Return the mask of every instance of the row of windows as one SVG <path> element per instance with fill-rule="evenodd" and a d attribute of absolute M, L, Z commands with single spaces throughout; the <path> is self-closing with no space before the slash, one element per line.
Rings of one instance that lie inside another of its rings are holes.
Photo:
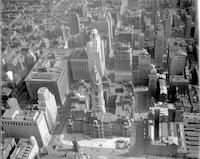
<path fill-rule="evenodd" d="M 13 125 L 26 126 L 36 126 L 36 124 L 34 123 L 23 123 L 9 122 L 1 122 L 5 125 Z"/>
<path fill-rule="evenodd" d="M 74 67 L 83 68 L 87 68 L 88 67 L 86 63 L 74 63 Z"/>

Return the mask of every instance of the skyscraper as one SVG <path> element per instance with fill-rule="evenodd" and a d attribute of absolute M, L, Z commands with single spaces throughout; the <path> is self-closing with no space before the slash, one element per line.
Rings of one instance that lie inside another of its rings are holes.
<path fill-rule="evenodd" d="M 132 69 L 132 81 L 135 86 L 140 85 L 146 85 L 148 82 L 149 77 L 148 77 L 151 60 L 151 57 L 150 56 L 146 50 L 133 50 L 133 54 L 132 58 L 133 62 Z"/>
<path fill-rule="evenodd" d="M 163 59 L 164 47 L 164 35 L 162 30 L 158 30 L 160 31 L 157 31 L 157 35 L 155 41 L 155 45 L 154 58 L 155 64 L 161 67 L 162 67 L 163 63 Z"/>
<path fill-rule="evenodd" d="M 75 81 L 79 81 L 81 79 L 87 81 L 91 80 L 90 79 L 89 71 L 88 60 L 87 50 L 84 48 L 75 48 L 71 57 L 70 60 L 71 67 L 73 79 Z"/>
<path fill-rule="evenodd" d="M 49 49 L 49 52 L 48 50 L 43 53 L 43 54 L 34 66 L 25 79 L 26 86 L 29 93 L 31 99 L 35 101 L 36 101 L 38 97 L 37 92 L 40 87 L 45 87 L 49 89 L 55 96 L 57 105 L 60 105 L 64 103 L 66 97 L 65 94 L 69 89 L 69 83 L 70 79 L 68 65 L 68 56 L 71 55 L 72 50 L 70 49 Z"/>
<path fill-rule="evenodd" d="M 176 51 L 176 54 L 173 54 L 170 59 L 170 67 L 171 65 L 170 69 L 171 68 L 169 72 L 170 72 L 170 75 L 184 75 L 187 57 L 187 53 L 181 50 L 180 49 L 177 53 Z"/>
<path fill-rule="evenodd" d="M 93 64 L 92 61 L 94 61 L 99 72 L 102 78 L 104 76 L 105 72 L 105 63 L 104 46 L 102 39 L 101 41 L 100 35 L 99 35 L 97 30 L 95 29 L 94 29 L 91 31 L 90 40 L 87 44 L 88 56 L 88 62 L 89 70 L 90 74 L 93 68 Z"/>
<path fill-rule="evenodd" d="M 190 15 L 186 15 L 186 22 L 185 33 L 185 37 L 188 38 L 191 36 L 192 20 L 192 16 Z"/>
<path fill-rule="evenodd" d="M 158 79 L 157 75 L 157 71 L 155 67 L 154 65 L 150 71 L 149 78 L 149 90 L 150 96 L 153 96 L 154 98 L 156 91 L 157 79 Z"/>
<path fill-rule="evenodd" d="M 172 22 L 172 16 L 170 12 L 168 10 L 165 21 L 165 26 L 164 24 L 165 28 L 165 35 L 166 39 L 170 37 L 171 36 Z"/>
<path fill-rule="evenodd" d="M 129 71 L 130 73 L 131 69 L 132 59 L 131 57 L 132 49 L 131 50 L 130 45 L 126 45 L 125 43 L 117 43 L 115 46 L 114 54 L 115 60 L 115 71 Z"/>
<path fill-rule="evenodd" d="M 131 81 L 132 74 L 131 73 L 132 58 L 131 53 L 132 55 L 132 49 L 129 47 L 131 46 L 124 43 L 118 43 L 115 45 L 114 54 L 114 59 L 115 75 L 115 80 L 118 81 Z"/>
<path fill-rule="evenodd" d="M 105 107 L 105 103 L 103 95 L 102 82 L 102 80 L 97 68 L 95 65 L 94 61 L 93 64 L 93 66 L 91 74 L 91 79 L 92 77 L 91 84 L 91 99 L 92 107 L 92 111 L 97 112 L 101 112 L 105 113 L 106 112 Z"/>
<path fill-rule="evenodd" d="M 69 19 L 70 33 L 73 34 L 78 34 L 80 30 L 80 21 L 79 16 L 76 12 L 72 12 L 71 14 L 70 12 Z"/>
<path fill-rule="evenodd" d="M 53 129 L 56 124 L 57 111 L 57 107 L 55 97 L 46 87 L 42 87 L 38 90 L 37 95 L 38 93 L 38 105 L 39 103 L 38 109 L 44 111 L 46 116 L 48 126 L 50 131 L 53 130 Z"/>

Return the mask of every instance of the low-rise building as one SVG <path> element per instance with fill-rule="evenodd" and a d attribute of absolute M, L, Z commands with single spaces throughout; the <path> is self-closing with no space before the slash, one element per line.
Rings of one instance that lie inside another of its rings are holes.
<path fill-rule="evenodd" d="M 146 153 L 150 155 L 168 156 L 172 156 L 176 157 L 180 155 L 181 157 L 181 155 L 185 156 L 187 151 L 186 148 L 184 133 L 183 116 L 183 111 L 177 110 L 173 104 L 165 104 L 159 103 L 154 106 L 149 108 L 148 123 L 148 134 L 149 142 L 147 148 L 148 146 Z"/>
<path fill-rule="evenodd" d="M 10 159 L 22 158 L 25 159 L 35 159 L 39 152 L 39 148 L 36 140 L 35 137 L 31 136 L 30 138 L 21 138 L 17 144 L 15 148 L 10 157 Z"/>

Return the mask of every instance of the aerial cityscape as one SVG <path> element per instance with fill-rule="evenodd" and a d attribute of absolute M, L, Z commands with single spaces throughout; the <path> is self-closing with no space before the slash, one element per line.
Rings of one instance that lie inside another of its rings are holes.
<path fill-rule="evenodd" d="M 1 132 L 0 139 L 1 151 L 0 158 L 5 159 L 146 159 L 200 159 L 200 117 L 199 62 L 200 58 L 199 31 L 198 0 L 1 0 L 1 18 L 0 22 L 1 28 L 0 34 L 1 38 L 0 44 L 1 48 L 1 92 L 1 112 L 0 116 Z"/>

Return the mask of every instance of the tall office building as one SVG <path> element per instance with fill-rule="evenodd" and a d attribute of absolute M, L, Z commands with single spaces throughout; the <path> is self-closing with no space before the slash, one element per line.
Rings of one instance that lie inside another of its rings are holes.
<path fill-rule="evenodd" d="M 156 89 L 157 82 L 158 76 L 157 75 L 157 71 L 155 67 L 156 66 L 153 66 L 150 71 L 149 78 L 149 90 L 150 96 L 151 96 L 155 97 Z"/>
<path fill-rule="evenodd" d="M 82 79 L 83 80 L 88 81 L 90 80 L 90 76 L 88 63 L 88 59 L 87 50 L 84 48 L 75 48 L 71 57 L 70 56 L 70 61 L 72 73 L 73 79 L 74 81 L 78 81 Z"/>
<path fill-rule="evenodd" d="M 37 94 L 38 92 L 38 105 L 39 103 L 38 109 L 45 112 L 46 117 L 49 130 L 50 131 L 54 130 L 53 129 L 56 125 L 57 109 L 57 107 L 55 97 L 47 88 L 43 87 L 42 87 L 38 90 Z"/>
<path fill-rule="evenodd" d="M 150 68 L 151 60 L 150 54 L 145 50 L 133 50 L 133 54 L 132 57 L 133 61 L 132 70 L 132 81 L 135 86 L 140 85 L 144 85 L 148 84 L 148 82 L 149 76 L 148 78 Z"/>
<path fill-rule="evenodd" d="M 91 74 L 93 67 L 93 61 L 94 61 L 99 72 L 102 78 L 105 74 L 105 63 L 104 46 L 102 39 L 101 41 L 100 35 L 99 35 L 97 30 L 95 29 L 94 29 L 91 31 L 90 40 L 87 44 L 88 57 L 88 61 L 89 71 Z"/>
<path fill-rule="evenodd" d="M 70 78 L 68 68 L 68 58 L 71 54 L 72 50 L 70 49 L 60 49 L 62 50 L 56 49 L 50 49 L 49 52 L 44 52 L 42 56 L 37 62 L 29 73 L 25 79 L 26 86 L 29 93 L 30 98 L 35 101 L 37 101 L 38 97 L 37 92 L 40 87 L 46 87 L 51 92 L 55 95 L 57 105 L 60 105 L 64 103 L 66 97 L 65 94 L 69 89 L 69 82 Z M 66 55 L 69 54 L 68 56 Z"/>
<path fill-rule="evenodd" d="M 169 73 L 170 71 L 170 75 L 184 75 L 186 63 L 187 57 L 187 53 L 184 51 L 182 50 L 180 50 L 174 54 L 170 57 L 170 68 Z"/>
<path fill-rule="evenodd" d="M 78 34 L 80 30 L 80 22 L 79 15 L 75 12 L 71 12 L 69 15 L 69 21 L 70 33 L 73 34 Z"/>
<path fill-rule="evenodd" d="M 137 85 L 137 84 L 139 81 L 139 67 L 138 69 L 139 65 L 139 56 L 137 54 L 133 54 L 132 59 L 132 81 L 133 85 Z"/>
<path fill-rule="evenodd" d="M 180 27 L 181 25 L 181 19 L 180 15 L 176 14 L 174 16 L 173 14 L 173 19 L 174 27 Z"/>
<path fill-rule="evenodd" d="M 185 71 L 185 69 L 187 58 L 187 53 L 183 50 L 182 49 L 180 45 L 182 45 L 184 41 L 180 39 L 176 38 L 170 38 L 168 41 L 168 46 L 169 44 L 168 51 L 168 67 L 169 75 L 183 75 Z"/>
<path fill-rule="evenodd" d="M 93 19 L 91 19 L 91 23 L 89 24 L 88 28 L 95 29 L 97 29 L 99 33 L 103 38 L 101 39 L 104 39 L 104 47 L 106 46 L 105 53 L 108 57 L 111 53 L 112 55 L 112 47 L 113 31 L 113 22 L 112 17 L 109 11 L 105 11 L 101 12 L 101 10 L 99 14 L 99 12 L 95 13 L 93 14 L 95 14 L 95 18 Z"/>
<path fill-rule="evenodd" d="M 9 109 L 8 108 L 1 118 L 2 124 L 3 129 L 8 137 L 11 137 L 19 139 L 22 138 L 29 138 L 32 136 L 34 136 L 35 137 L 37 141 L 39 146 L 47 145 L 50 140 L 51 136 L 50 137 L 49 130 L 47 124 L 46 118 L 44 112 L 42 112 L 34 110 L 30 111 L 24 110 L 24 111 Z"/>
<path fill-rule="evenodd" d="M 115 65 L 115 71 L 123 71 L 121 72 L 129 71 L 131 70 L 132 60 L 131 56 L 132 52 L 132 49 L 129 47 L 131 46 L 124 43 L 118 43 L 116 44 L 115 45 L 114 53 Z"/>
<path fill-rule="evenodd" d="M 191 36 L 192 20 L 192 16 L 190 15 L 186 15 L 186 23 L 185 32 L 185 36 L 186 38 L 190 38 Z"/>
<path fill-rule="evenodd" d="M 115 76 L 115 81 L 131 81 L 132 74 L 131 73 L 132 57 L 132 49 L 129 47 L 131 46 L 124 43 L 117 43 L 116 45 L 115 43 L 114 54 L 114 60 Z"/>
<path fill-rule="evenodd" d="M 135 112 L 138 113 L 146 113 L 144 112 L 148 111 L 149 106 L 150 102 L 148 87 L 134 87 L 134 91 L 135 99 L 136 107 Z"/>
<path fill-rule="evenodd" d="M 166 16 L 164 28 L 165 28 L 165 35 L 166 39 L 170 38 L 171 34 L 172 24 L 172 16 L 170 11 L 168 11 Z"/>
<path fill-rule="evenodd" d="M 105 102 L 103 94 L 102 81 L 101 77 L 96 66 L 95 67 L 95 63 L 93 63 L 93 68 L 91 74 L 91 79 L 92 77 L 91 84 L 91 97 L 92 111 L 97 112 L 101 112 L 105 113 L 106 112 L 105 107 Z"/>
<path fill-rule="evenodd" d="M 163 66 L 163 60 L 164 48 L 165 42 L 164 35 L 162 30 L 159 30 L 158 32 L 157 30 L 157 34 L 155 39 L 155 43 L 154 58 L 155 64 L 161 67 Z"/>

